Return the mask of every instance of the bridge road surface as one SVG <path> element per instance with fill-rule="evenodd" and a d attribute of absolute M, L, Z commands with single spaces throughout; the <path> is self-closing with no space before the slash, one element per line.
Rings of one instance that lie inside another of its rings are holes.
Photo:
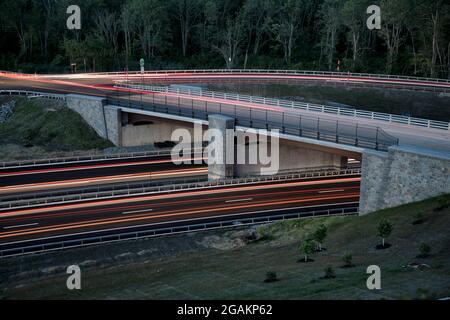
<path fill-rule="evenodd" d="M 137 104 L 141 103 L 141 94 L 132 96 L 133 91 L 120 93 L 116 93 L 111 83 L 117 79 L 125 79 L 124 75 L 114 75 L 98 76 L 89 75 L 79 75 L 52 76 L 62 78 L 66 80 L 53 79 L 49 77 L 19 78 L 0 76 L 0 89 L 16 89 L 58 93 L 64 94 L 69 93 L 74 93 L 101 96 L 117 94 L 118 98 L 126 100 L 132 98 Z M 323 119 L 361 125 L 378 126 L 391 135 L 400 139 L 400 144 L 417 147 L 450 154 L 450 131 L 425 128 L 396 123 L 390 123 L 378 120 L 355 118 L 344 116 L 320 113 L 296 109 L 288 109 L 290 113 Z M 165 103 L 166 98 L 176 106 L 180 102 L 180 107 L 186 108 L 186 110 L 205 111 L 205 104 L 208 100 L 210 105 L 216 104 L 216 108 L 219 113 L 220 106 L 230 106 L 238 105 L 238 115 L 248 115 L 251 110 L 256 112 L 252 115 L 258 114 L 265 119 L 265 110 L 276 112 L 279 108 L 272 106 L 264 106 L 256 104 L 204 97 L 189 96 L 170 93 L 153 93 L 142 98 L 144 102 Z M 233 75 L 236 80 L 245 75 Z M 228 76 L 220 74 L 213 77 L 217 78 Z M 191 75 L 191 77 L 203 77 L 200 75 Z M 449 84 L 442 85 L 448 88 Z M 271 117 L 276 117 L 272 112 Z M 222 111 L 227 112 L 225 107 Z M 227 111 L 233 113 L 232 109 Z M 192 106 L 191 98 L 194 102 Z"/>
<path fill-rule="evenodd" d="M 346 73 L 320 74 L 306 74 L 303 70 L 296 73 L 288 73 L 271 70 L 263 70 L 257 71 L 249 69 L 250 70 L 211 70 L 161 71 L 149 71 L 142 74 L 138 72 L 87 73 L 69 74 L 39 75 L 41 78 L 59 80 L 73 80 L 79 82 L 94 80 L 98 82 L 103 80 L 141 80 L 173 82 L 212 81 L 234 81 L 238 80 L 253 81 L 267 81 L 271 82 L 288 81 L 292 82 L 299 81 L 339 82 L 349 84 L 360 84 L 386 87 L 393 88 L 399 88 L 406 86 L 415 90 L 448 91 L 450 88 L 450 82 L 444 80 L 439 82 L 421 78 L 417 79 L 394 78 L 397 76 L 382 75 L 374 76 Z"/>
<path fill-rule="evenodd" d="M 257 217 L 331 208 L 357 207 L 359 199 L 360 176 L 348 176 L 304 180 L 267 182 L 256 184 L 217 187 L 157 194 L 62 204 L 26 209 L 4 210 L 0 211 L 0 250 L 21 246 L 58 241 L 62 239 L 74 239 L 96 235 L 104 235 L 141 230 L 149 230 L 163 226 L 178 226 L 210 221 L 226 221 L 231 219 Z"/>
<path fill-rule="evenodd" d="M 444 130 L 414 126 L 406 124 L 396 123 L 391 123 L 381 120 L 361 118 L 355 118 L 343 115 L 339 115 L 323 113 L 299 109 L 273 106 L 265 106 L 261 104 L 238 101 L 234 101 L 215 98 L 202 97 L 198 99 L 194 96 L 183 94 L 166 93 L 164 94 L 171 97 L 175 100 L 170 100 L 175 106 L 178 102 L 178 98 L 192 98 L 198 102 L 193 105 L 200 109 L 204 108 L 203 101 L 210 101 L 216 108 L 219 112 L 219 104 L 222 105 L 222 111 L 232 116 L 234 105 L 237 104 L 243 107 L 247 107 L 247 113 L 242 107 L 238 115 L 244 115 L 248 116 L 250 109 L 260 112 L 262 118 L 266 109 L 274 120 L 278 120 L 275 112 L 288 112 L 297 116 L 306 116 L 312 119 L 319 117 L 322 120 L 329 120 L 331 122 L 337 121 L 340 123 L 348 123 L 357 124 L 362 127 L 367 126 L 374 126 L 379 127 L 392 136 L 398 138 L 401 145 L 425 148 L 450 154 L 450 130 Z M 135 95 L 131 98 L 137 102 L 140 102 L 140 95 Z M 155 96 L 156 102 L 163 103 L 163 98 Z M 150 102 L 150 98 L 148 95 L 144 100 Z M 187 108 L 191 107 L 188 103 L 184 102 Z M 315 123 L 311 122 L 310 127 L 313 128 Z M 226 106 L 230 106 L 227 112 Z M 290 118 L 285 117 L 285 121 Z M 331 131 L 336 128 L 330 128 Z M 305 125 L 304 121 L 301 125 Z"/>
<path fill-rule="evenodd" d="M 198 164 L 193 163 L 191 164 L 175 165 L 169 156 L 146 156 L 144 157 L 122 158 L 76 162 L 72 163 L 62 163 L 0 168 L 0 195 L 20 193 L 53 189 L 59 189 L 89 186 L 137 181 L 149 181 L 175 179 L 185 177 L 207 177 L 207 167 L 204 163 Z M 199 155 L 198 160 L 204 159 Z"/>

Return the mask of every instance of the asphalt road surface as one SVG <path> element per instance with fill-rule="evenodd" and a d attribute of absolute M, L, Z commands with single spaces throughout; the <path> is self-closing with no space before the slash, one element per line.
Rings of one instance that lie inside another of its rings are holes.
<path fill-rule="evenodd" d="M 68 188 L 137 181 L 147 181 L 174 179 L 181 177 L 203 176 L 207 176 L 207 167 L 204 163 L 198 164 L 191 164 L 175 165 L 169 156 L 159 157 L 139 157 L 124 159 L 99 160 L 84 162 L 67 163 L 9 168 L 0 168 L 0 195 L 21 193 L 26 192 Z M 192 159 L 202 161 L 202 157 Z"/>
<path fill-rule="evenodd" d="M 30 209 L 0 211 L 0 249 L 10 248 L 20 244 L 51 240 L 54 236 L 77 237 L 92 234 L 111 234 L 137 228 L 149 229 L 165 225 L 193 224 L 202 221 L 210 221 L 240 217 L 250 217 L 282 214 L 301 211 L 306 208 L 339 207 L 351 204 L 355 207 L 359 200 L 360 176 L 326 178 L 304 181 L 277 182 L 226 187 L 220 187 L 129 197 L 47 206 Z"/>

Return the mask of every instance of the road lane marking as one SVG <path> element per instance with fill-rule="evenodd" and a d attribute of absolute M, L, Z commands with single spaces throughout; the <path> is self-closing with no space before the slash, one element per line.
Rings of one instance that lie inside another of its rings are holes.
<path fill-rule="evenodd" d="M 123 212 L 121 213 L 125 215 L 126 214 L 140 213 L 149 212 L 153 211 L 153 209 L 152 209 L 143 209 L 145 210 L 141 210 L 129 211 Z"/>
<path fill-rule="evenodd" d="M 248 215 L 258 213 L 274 212 L 285 211 L 295 209 L 301 209 L 319 207 L 329 206 L 333 206 L 333 204 L 324 204 L 320 205 L 314 205 L 298 207 L 287 208 L 283 208 L 249 212 L 238 213 L 226 215 L 219 215 L 207 217 L 184 219 L 174 221 L 170 221 L 156 222 L 144 224 L 104 229 L 100 230 L 79 232 L 70 234 L 65 234 L 31 239 L 8 242 L 5 244 L 18 244 L 25 243 L 33 241 L 55 239 L 64 237 L 69 236 L 77 236 L 91 234 L 101 232 L 106 232 L 120 230 L 126 230 L 138 227 L 144 227 L 160 225 L 169 224 L 175 222 L 189 222 L 201 220 L 206 220 L 226 217 L 230 217 L 242 215 Z M 358 202 L 343 202 L 338 205 L 355 205 L 360 203 Z M 0 246 L 4 244 L 6 243 L 0 243 Z"/>
<path fill-rule="evenodd" d="M 239 202 L 250 201 L 254 199 L 252 198 L 247 198 L 245 199 L 237 199 L 225 201 L 226 203 L 230 203 Z"/>
<path fill-rule="evenodd" d="M 120 218 L 122 219 L 113 218 L 101 219 L 92 221 L 71 223 L 61 225 L 36 228 L 25 230 L 18 232 L 6 232 L 0 235 L 0 239 L 2 238 L 46 232 L 67 230 L 72 229 L 86 227 L 90 227 L 135 221 L 139 221 L 149 219 L 149 216 L 145 215 L 138 215 L 128 218 Z M 249 204 L 244 208 L 248 209 L 254 207 L 285 205 L 293 203 L 320 201 L 354 198 L 356 196 L 360 197 L 358 192 L 357 194 L 353 194 L 330 197 L 316 197 L 304 199 L 299 199 L 265 203 L 265 202 L 253 204 Z M 164 212 L 151 216 L 152 219 L 161 218 L 173 217 L 187 215 L 225 211 L 236 209 L 242 209 L 242 207 L 237 206 L 233 207 L 228 207 L 218 208 L 216 207 L 200 209 L 196 209 L 189 211 L 180 211 L 176 210 L 171 212 Z"/>
<path fill-rule="evenodd" d="M 262 182 L 255 185 L 251 183 L 244 184 L 244 187 L 234 188 L 223 188 L 216 186 L 207 186 L 196 189 L 198 191 L 186 191 L 171 193 L 172 191 L 161 193 L 150 193 L 146 196 L 129 198 L 129 195 L 121 197 L 115 197 L 113 196 L 104 198 L 105 200 L 98 202 L 93 201 L 92 199 L 68 201 L 62 203 L 71 203 L 69 204 L 60 205 L 48 208 L 47 207 L 43 207 L 31 209 L 22 209 L 15 211 L 2 213 L 0 209 L 0 217 L 4 217 L 25 215 L 33 213 L 52 212 L 62 210 L 79 209 L 85 207 L 92 207 L 108 205 L 115 205 L 124 203 L 137 202 L 176 198 L 193 196 L 217 194 L 221 194 L 229 192 L 242 192 L 260 189 L 277 189 L 290 187 L 318 185 L 323 184 L 332 183 L 336 184 L 341 183 L 347 183 L 360 181 L 362 179 L 361 178 L 348 178 L 328 180 L 301 181 L 285 183 L 265 184 L 268 182 Z"/>
<path fill-rule="evenodd" d="M 29 224 L 24 224 L 20 225 L 10 226 L 3 227 L 3 229 L 10 229 L 23 227 L 34 226 L 39 224 L 37 223 L 31 223 Z"/>
<path fill-rule="evenodd" d="M 311 193 L 311 190 L 297 190 L 293 191 L 274 192 L 268 193 L 254 193 L 253 198 L 260 196 L 264 196 L 266 197 L 270 196 L 275 195 L 279 196 L 284 195 L 288 196 L 296 194 L 297 195 L 302 194 Z M 135 210 L 140 210 L 145 208 L 149 208 L 149 204 L 141 204 L 139 205 L 134 205 L 115 207 L 121 212 Z M 96 213 L 105 212 L 110 212 L 111 207 L 105 209 L 83 210 L 76 212 L 82 214 Z M 203 199 L 195 199 L 191 200 L 182 200 L 176 202 L 179 204 L 192 204 L 202 202 L 205 200 Z M 210 202 L 234 198 L 236 196 L 220 196 L 222 197 L 216 197 L 208 198 Z M 62 217 L 68 214 L 64 213 L 55 214 L 39 215 L 40 218 L 57 217 Z M 5 223 L 14 221 L 18 223 L 27 219 L 26 217 L 22 217 L 14 218 L 3 220 Z M 172 201 L 164 202 L 165 201 L 156 204 L 160 206 L 164 206 L 173 204 Z M 355 187 L 348 187 L 348 190 L 359 190 L 359 187 L 353 186 Z M 150 206 L 153 207 L 154 205 Z"/>
<path fill-rule="evenodd" d="M 207 168 L 196 169 L 173 170 L 159 171 L 155 172 L 121 175 L 117 175 L 98 177 L 87 178 L 88 180 L 83 179 L 65 180 L 57 182 L 51 182 L 53 181 L 38 183 L 34 183 L 1 187 L 0 188 L 0 193 L 12 192 L 21 190 L 46 189 L 75 185 L 84 185 L 96 183 L 100 184 L 107 183 L 111 183 L 115 181 L 137 181 L 141 179 L 160 179 L 181 176 L 188 174 L 191 176 L 202 175 L 207 172 Z"/>
<path fill-rule="evenodd" d="M 73 171 L 88 170 L 92 169 L 94 170 L 98 169 L 113 168 L 127 167 L 148 165 L 161 164 L 173 164 L 172 159 L 162 159 L 160 160 L 152 160 L 144 161 L 113 163 L 100 164 L 82 165 L 66 167 L 59 168 L 37 169 L 21 171 L 0 172 L 0 176 L 4 176 L 8 177 L 12 176 L 29 175 L 41 174 L 59 172 Z M 200 160 L 202 161 L 206 159 L 205 157 L 200 158 L 196 157 L 191 159 L 192 162 Z M 46 165 L 52 165 L 50 164 L 43 164 Z M 98 161 L 104 161 L 103 159 Z"/>
<path fill-rule="evenodd" d="M 346 190 L 342 189 L 338 189 L 336 190 L 330 190 L 318 191 L 319 194 L 326 193 L 340 192 L 344 192 Z"/>

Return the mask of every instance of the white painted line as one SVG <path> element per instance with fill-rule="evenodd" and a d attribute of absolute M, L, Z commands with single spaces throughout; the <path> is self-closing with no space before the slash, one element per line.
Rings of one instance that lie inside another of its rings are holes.
<path fill-rule="evenodd" d="M 154 210 L 152 209 L 143 209 L 145 210 L 140 210 L 132 211 L 122 212 L 122 214 L 130 214 L 137 213 L 150 212 Z"/>
<path fill-rule="evenodd" d="M 2 228 L 4 229 L 10 229 L 23 227 L 34 226 L 39 224 L 37 223 L 31 223 L 29 224 L 18 225 L 12 226 L 8 226 Z"/>
<path fill-rule="evenodd" d="M 254 199 L 252 198 L 247 198 L 245 199 L 238 199 L 225 201 L 226 203 L 230 203 L 239 202 L 250 201 Z"/>
<path fill-rule="evenodd" d="M 8 244 L 14 244 L 25 243 L 33 241 L 39 241 L 51 239 L 55 239 L 68 236 L 75 236 L 91 234 L 98 232 L 106 232 L 120 230 L 124 230 L 139 227 L 144 227 L 160 225 L 177 222 L 187 222 L 192 221 L 213 219 L 218 218 L 238 216 L 243 215 L 247 215 L 259 213 L 276 212 L 285 211 L 295 209 L 300 209 L 322 207 L 326 206 L 341 205 L 355 205 L 360 203 L 358 202 L 343 202 L 345 203 L 332 204 L 314 205 L 299 207 L 284 208 L 259 211 L 240 213 L 231 214 L 227 215 L 220 215 L 198 218 L 185 219 L 179 220 L 151 223 L 140 225 L 129 226 L 112 228 L 107 229 L 81 232 L 63 235 L 59 235 L 43 237 L 30 240 L 22 240 L 5 243 Z"/>
<path fill-rule="evenodd" d="M 346 191 L 343 189 L 338 189 L 336 190 L 330 190 L 322 191 L 318 191 L 319 194 L 326 193 L 341 192 Z"/>

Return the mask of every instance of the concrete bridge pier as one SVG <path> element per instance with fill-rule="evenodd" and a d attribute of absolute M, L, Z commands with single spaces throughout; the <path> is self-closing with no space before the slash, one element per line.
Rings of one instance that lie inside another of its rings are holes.
<path fill-rule="evenodd" d="M 210 180 L 215 180 L 236 177 L 271 175 L 289 171 L 322 168 L 346 168 L 349 156 L 356 159 L 360 156 L 355 153 L 338 149 L 280 139 L 275 142 L 274 137 L 267 137 L 268 131 L 260 132 L 239 127 L 235 128 L 235 119 L 227 116 L 219 115 L 210 115 L 209 120 L 208 175 Z"/>
<path fill-rule="evenodd" d="M 209 123 L 208 138 L 209 142 L 208 151 L 208 180 L 216 180 L 234 177 L 234 153 L 235 141 L 234 137 L 235 127 L 235 119 L 230 117 L 224 116 L 219 114 L 217 115 L 210 115 L 208 119 Z"/>

